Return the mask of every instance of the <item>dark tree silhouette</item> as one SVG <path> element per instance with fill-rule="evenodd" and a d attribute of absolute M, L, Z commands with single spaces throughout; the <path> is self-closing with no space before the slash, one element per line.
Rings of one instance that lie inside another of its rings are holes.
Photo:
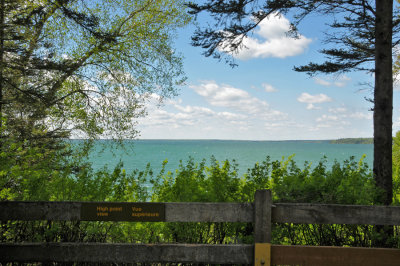
<path fill-rule="evenodd" d="M 374 162 L 373 171 L 377 187 L 384 192 L 377 196 L 377 203 L 388 205 L 392 203 L 392 120 L 393 98 L 392 65 L 392 48 L 399 43 L 398 35 L 399 31 L 399 19 L 397 14 L 393 15 L 393 0 L 379 0 L 375 1 L 361 0 L 312 0 L 308 1 L 278 0 L 266 0 L 262 1 L 250 0 L 239 0 L 213 1 L 209 0 L 201 4 L 189 3 L 190 13 L 197 15 L 205 11 L 213 19 L 214 23 L 206 28 L 198 28 L 192 38 L 192 44 L 205 49 L 204 55 L 220 59 L 225 58 L 228 63 L 234 65 L 235 63 L 231 57 L 227 56 L 226 51 L 233 53 L 243 46 L 242 41 L 263 20 L 272 15 L 286 14 L 290 11 L 295 16 L 290 32 L 295 39 L 297 32 L 297 27 L 302 20 L 311 14 L 317 14 L 331 17 L 330 32 L 326 33 L 326 41 L 330 46 L 320 52 L 326 56 L 327 61 L 322 63 L 312 62 L 304 66 L 294 67 L 294 71 L 305 72 L 311 75 L 318 73 L 343 73 L 351 71 L 366 71 L 375 75 L 374 97 L 373 101 L 374 123 Z"/>

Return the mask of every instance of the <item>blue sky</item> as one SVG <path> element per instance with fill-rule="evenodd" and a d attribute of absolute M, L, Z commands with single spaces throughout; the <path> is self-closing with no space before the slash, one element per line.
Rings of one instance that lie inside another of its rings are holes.
<path fill-rule="evenodd" d="M 300 38 L 295 40 L 285 36 L 290 20 L 284 16 L 274 16 L 263 22 L 245 42 L 247 47 L 234 56 L 239 67 L 233 68 L 221 61 L 203 56 L 202 49 L 190 46 L 190 37 L 196 27 L 191 26 L 179 31 L 176 43 L 177 51 L 185 56 L 184 67 L 188 79 L 185 86 L 181 87 L 177 97 L 166 100 L 161 106 L 157 105 L 156 95 L 147 105 L 148 115 L 139 121 L 140 139 L 217 139 L 252 140 L 287 140 L 332 139 L 348 137 L 373 137 L 371 104 L 364 98 L 372 98 L 373 90 L 360 84 L 373 81 L 373 76 L 364 72 L 351 72 L 344 75 L 320 75 L 313 77 L 293 71 L 294 66 L 304 65 L 310 62 L 322 62 L 323 58 L 318 52 L 323 46 L 324 31 L 328 30 L 323 17 L 313 17 L 306 20 L 299 27 Z M 395 85 L 394 100 L 394 132 L 400 130 L 399 105 L 399 86 Z"/>

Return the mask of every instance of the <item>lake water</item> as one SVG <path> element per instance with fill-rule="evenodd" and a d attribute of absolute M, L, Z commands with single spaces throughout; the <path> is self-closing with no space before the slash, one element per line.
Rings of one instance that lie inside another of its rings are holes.
<path fill-rule="evenodd" d="M 124 168 L 129 172 L 134 169 L 144 170 L 148 162 L 156 174 L 161 168 L 162 162 L 168 159 L 167 170 L 173 171 L 178 168 L 180 160 L 185 161 L 190 157 L 192 157 L 199 162 L 204 158 L 208 163 L 212 154 L 219 161 L 235 159 L 239 166 L 239 170 L 240 174 L 245 173 L 247 169 L 253 167 L 256 162 L 262 162 L 268 155 L 273 160 L 280 160 L 294 154 L 294 159 L 301 168 L 305 161 L 312 162 L 312 165 L 316 165 L 326 155 L 328 162 L 328 166 L 331 166 L 335 160 L 342 162 L 354 156 L 357 161 L 365 154 L 366 156 L 365 160 L 372 169 L 373 153 L 373 144 L 330 144 L 329 141 L 243 141 L 221 140 L 134 140 L 124 141 L 125 146 L 125 150 L 111 145 L 111 142 L 106 140 L 100 140 L 96 142 L 95 150 L 91 155 L 91 160 L 95 169 L 99 169 L 107 165 L 111 168 L 115 166 L 120 160 L 124 163 Z"/>

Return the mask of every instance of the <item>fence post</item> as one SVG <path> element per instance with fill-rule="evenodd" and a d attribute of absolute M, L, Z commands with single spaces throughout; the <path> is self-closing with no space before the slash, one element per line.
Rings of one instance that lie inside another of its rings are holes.
<path fill-rule="evenodd" d="M 254 238 L 255 246 L 254 261 L 254 265 L 271 266 L 271 209 L 272 205 L 271 190 L 258 190 L 255 192 L 254 207 Z"/>

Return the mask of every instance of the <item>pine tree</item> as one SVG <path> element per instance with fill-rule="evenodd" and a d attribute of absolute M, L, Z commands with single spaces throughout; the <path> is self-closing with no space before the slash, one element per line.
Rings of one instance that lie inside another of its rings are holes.
<path fill-rule="evenodd" d="M 373 169 L 377 187 L 384 191 L 377 199 L 377 203 L 389 205 L 392 201 L 392 120 L 393 98 L 392 67 L 392 49 L 400 40 L 392 38 L 399 33 L 399 16 L 393 14 L 393 0 L 370 1 L 366 0 L 339 0 L 335 1 L 321 0 L 304 1 L 280 0 L 250 1 L 236 0 L 229 1 L 207 1 L 202 4 L 190 3 L 190 14 L 209 13 L 216 23 L 212 26 L 204 29 L 198 29 L 192 38 L 192 44 L 205 49 L 204 55 L 215 57 L 219 59 L 225 58 L 228 63 L 235 64 L 224 52 L 234 53 L 241 47 L 243 39 L 263 20 L 272 15 L 289 13 L 295 14 L 290 34 L 296 37 L 297 27 L 302 20 L 311 14 L 317 14 L 336 18 L 330 25 L 331 30 L 327 36 L 326 42 L 333 46 L 320 51 L 327 57 L 327 61 L 323 63 L 312 62 L 307 65 L 293 68 L 296 71 L 305 72 L 311 75 L 318 73 L 344 73 L 350 71 L 366 71 L 375 75 L 374 99 L 374 164 Z"/>

